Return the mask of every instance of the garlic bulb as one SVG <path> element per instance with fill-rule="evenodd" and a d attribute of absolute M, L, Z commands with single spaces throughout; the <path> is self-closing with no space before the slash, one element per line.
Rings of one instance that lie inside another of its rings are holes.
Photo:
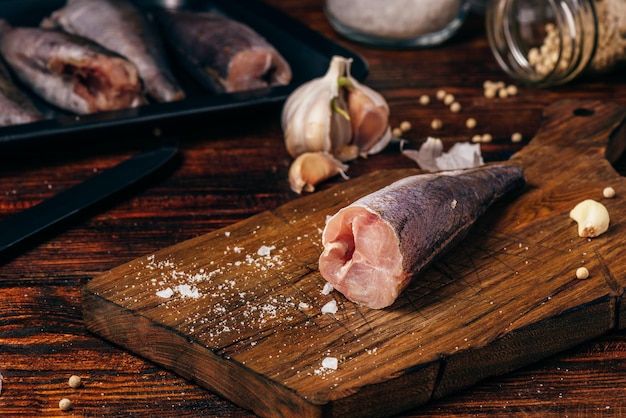
<path fill-rule="evenodd" d="M 289 174 L 289 181 L 292 190 L 299 194 L 303 191 L 312 192 L 315 190 L 315 186 L 321 182 L 338 174 L 342 175 L 342 177 L 347 178 L 345 172 L 348 167 L 328 153 L 324 152 L 305 152 L 296 158 L 290 167 Z"/>
<path fill-rule="evenodd" d="M 291 156 L 295 158 L 302 153 L 319 151 L 330 152 L 341 149 L 351 140 L 351 125 L 346 110 L 346 104 L 344 98 L 339 93 L 338 79 L 346 73 L 346 60 L 341 58 L 333 58 L 326 74 L 322 77 L 311 80 L 297 88 L 287 99 L 282 112 L 282 128 L 284 133 L 286 147 Z"/>
<path fill-rule="evenodd" d="M 327 73 L 322 77 L 311 80 L 297 88 L 288 98 L 283 108 L 282 117 L 282 127 L 288 152 L 294 158 L 305 152 L 326 152 L 343 161 L 348 161 L 356 158 L 360 155 L 371 154 L 381 151 L 388 143 L 392 136 L 388 123 L 389 113 L 388 105 L 382 95 L 370 88 L 360 83 L 350 75 L 351 59 L 335 56 L 331 60 Z"/>

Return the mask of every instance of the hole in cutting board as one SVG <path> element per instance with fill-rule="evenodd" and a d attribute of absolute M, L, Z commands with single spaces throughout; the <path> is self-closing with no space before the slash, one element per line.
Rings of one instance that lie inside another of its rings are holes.
<path fill-rule="evenodd" d="M 587 117 L 592 116 L 595 114 L 595 110 L 591 109 L 583 108 L 578 108 L 574 110 L 573 113 L 576 116 L 580 116 Z"/>

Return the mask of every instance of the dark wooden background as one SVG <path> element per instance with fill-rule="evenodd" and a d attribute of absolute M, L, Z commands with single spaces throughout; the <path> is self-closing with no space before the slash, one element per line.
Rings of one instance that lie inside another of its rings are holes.
<path fill-rule="evenodd" d="M 211 231 L 297 198 L 286 181 L 290 158 L 284 148 L 280 123 L 280 106 L 270 106 L 265 109 L 187 120 L 161 127 L 164 135 L 176 135 L 182 140 L 180 154 L 165 170 L 120 196 L 70 221 L 0 263 L 0 372 L 4 377 L 0 399 L 0 416 L 201 416 L 246 417 L 252 414 L 167 371 L 88 333 L 82 323 L 81 287 L 92 278 L 113 267 L 168 246 Z M 499 68 L 489 49 L 481 16 L 473 15 L 454 39 L 437 48 L 417 50 L 381 50 L 351 43 L 337 35 L 326 21 L 320 0 L 283 1 L 265 0 L 291 16 L 362 55 L 371 67 L 365 83 L 384 94 L 390 104 L 393 127 L 407 119 L 414 127 L 406 136 L 416 148 L 429 134 L 441 137 L 446 145 L 467 141 L 474 132 L 491 133 L 495 141 L 482 147 L 487 160 L 505 159 L 530 140 L 541 123 L 542 108 L 561 98 L 603 99 L 626 106 L 626 78 L 623 71 L 600 77 L 577 80 L 565 86 L 541 89 L 520 86 L 519 96 L 506 99 L 487 99 L 482 96 L 484 80 L 510 81 Z M 526 368 L 483 382 L 475 387 L 405 414 L 409 416 L 487 416 L 492 414 L 534 416 L 626 416 L 626 332 L 613 333 Z M 127 136 L 89 137 L 70 145 L 0 152 L 0 220 L 5 218 L 131 156 L 155 138 L 128 131 Z M 352 163 L 348 172 L 353 178 L 379 168 L 414 167 L 413 163 L 400 155 L 393 145 L 381 154 Z M 433 98 L 440 87 L 456 95 L 463 106 L 461 114 L 452 114 Z M 73 373 L 81 376 L 85 384 L 81 389 L 69 389 L 67 380 Z M 62 397 L 71 398 L 75 406 L 71 412 L 62 413 L 57 406 Z M 444 120 L 444 129 L 434 133 L 429 126 L 434 116 Z M 475 117 L 479 125 L 473 132 L 464 127 L 466 117 Z M 525 138 L 521 144 L 512 144 L 509 136 L 518 130 Z M 417 103 L 420 95 L 429 94 L 433 103 L 425 107 Z M 622 157 L 615 165 L 623 176 L 626 171 L 626 158 Z M 321 186 L 325 188 L 342 179 L 336 179 Z"/>

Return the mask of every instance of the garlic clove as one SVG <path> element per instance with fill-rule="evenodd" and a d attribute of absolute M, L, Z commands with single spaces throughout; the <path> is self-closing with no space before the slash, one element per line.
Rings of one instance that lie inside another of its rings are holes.
<path fill-rule="evenodd" d="M 358 146 L 362 152 L 367 152 L 380 141 L 388 127 L 387 122 L 388 116 L 382 108 L 376 106 L 374 102 L 366 93 L 361 90 L 353 89 L 348 94 L 348 108 L 351 119 L 353 135 L 352 143 Z"/>
<path fill-rule="evenodd" d="M 320 151 L 331 152 L 336 148 L 340 148 L 346 145 L 350 140 L 352 133 L 345 100 L 340 94 L 338 79 L 345 74 L 348 59 L 334 55 L 325 76 L 311 80 L 301 85 L 289 95 L 282 111 L 281 123 L 284 134 L 286 147 L 291 156 L 295 158 L 302 153 Z"/>
<path fill-rule="evenodd" d="M 298 156 L 291 165 L 289 171 L 289 181 L 292 190 L 300 195 L 302 191 L 309 192 L 313 192 L 316 185 L 338 174 L 347 179 L 345 172 L 349 167 L 326 152 L 307 152 Z"/>
<path fill-rule="evenodd" d="M 596 237 L 602 234 L 608 230 L 610 219 L 608 211 L 605 206 L 601 203 L 591 199 L 586 199 L 575 206 L 570 212 L 570 218 L 578 223 L 578 235 L 581 237 Z"/>
<path fill-rule="evenodd" d="M 342 84 L 347 88 L 347 95 L 348 109 L 351 119 L 353 135 L 352 139 L 352 143 L 358 146 L 361 152 L 365 154 L 374 154 L 379 152 L 387 146 L 393 136 L 388 122 L 390 110 L 386 101 L 382 95 L 369 87 L 359 82 L 350 75 L 350 62 L 346 67 L 346 77 Z"/>
<path fill-rule="evenodd" d="M 330 136 L 331 150 L 326 150 L 337 156 L 342 155 L 342 149 L 348 146 L 353 133 L 352 130 L 352 126 L 349 113 L 348 112 L 348 106 L 342 94 L 340 95 L 334 99 L 331 105 L 332 109 Z M 358 152 L 354 157 L 349 159 L 354 159 L 358 156 Z M 339 157 L 343 161 L 347 161 L 349 160 Z"/>

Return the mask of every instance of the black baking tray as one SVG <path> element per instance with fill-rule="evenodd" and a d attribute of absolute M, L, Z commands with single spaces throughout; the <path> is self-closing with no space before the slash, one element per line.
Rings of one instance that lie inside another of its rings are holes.
<path fill-rule="evenodd" d="M 357 54 L 327 38 L 294 19 L 259 0 L 136 0 L 134 2 L 148 12 L 155 7 L 178 8 L 188 10 L 217 12 L 250 26 L 274 45 L 290 64 L 294 77 L 289 85 L 232 94 L 214 94 L 207 91 L 194 81 L 174 60 L 170 59 L 174 72 L 187 95 L 185 99 L 177 102 L 148 104 L 141 107 L 79 116 L 64 111 L 44 102 L 14 80 L 32 98 L 34 103 L 48 118 L 37 122 L 0 128 L 0 147 L 5 150 L 10 148 L 57 143 L 94 133 L 101 135 L 106 132 L 111 134 L 130 129 L 152 129 L 165 122 L 173 122 L 181 118 L 212 115 L 222 112 L 235 112 L 250 108 L 272 104 L 280 105 L 295 88 L 308 80 L 321 76 L 326 72 L 332 56 L 337 55 L 352 58 L 351 72 L 356 79 L 363 80 L 369 71 L 366 62 Z M 0 0 L 0 16 L 15 26 L 38 26 L 42 19 L 65 4 L 65 0 Z"/>

